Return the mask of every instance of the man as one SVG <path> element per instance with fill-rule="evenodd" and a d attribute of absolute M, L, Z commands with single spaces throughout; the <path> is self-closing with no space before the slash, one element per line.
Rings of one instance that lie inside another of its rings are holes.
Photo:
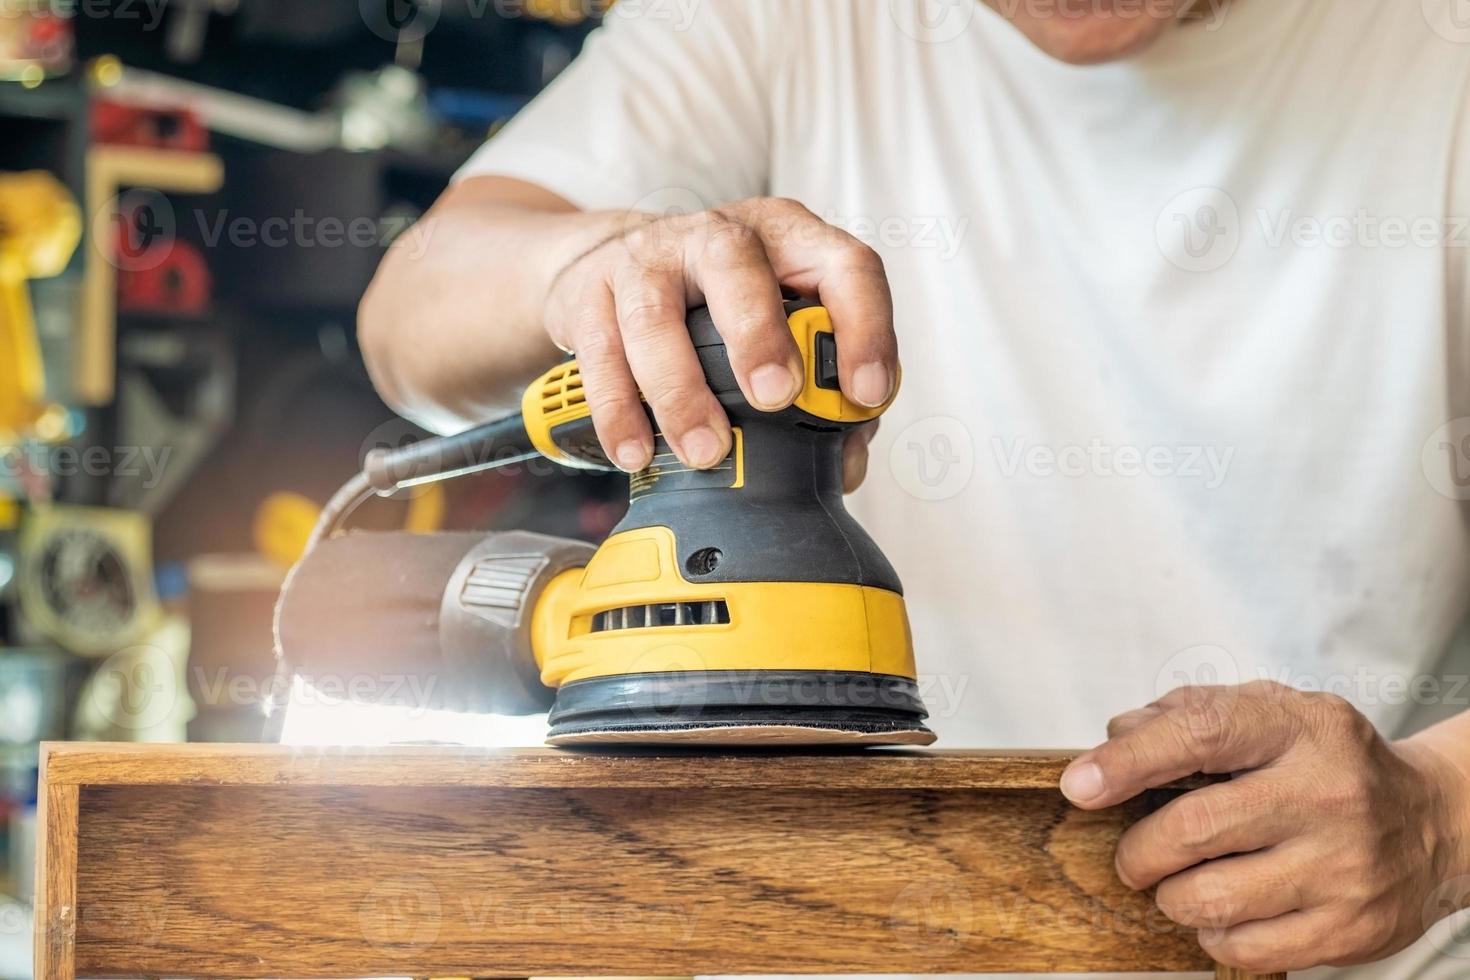
<path fill-rule="evenodd" d="M 381 391 L 407 414 L 445 428 L 490 416 L 564 349 L 579 354 L 598 431 L 609 455 L 630 472 L 648 463 L 652 435 L 638 393 L 687 464 L 710 467 L 727 453 L 731 434 L 681 331 L 686 304 L 710 305 L 751 402 L 776 410 L 793 399 L 795 350 L 780 318 L 780 286 L 821 299 L 835 319 L 844 392 L 863 404 L 880 404 L 903 376 L 902 393 L 880 429 L 849 446 L 852 482 L 871 469 L 852 506 L 902 574 L 933 723 L 947 745 L 1085 745 L 1112 736 L 1069 768 L 1061 788 L 1080 807 L 1102 807 L 1196 770 L 1239 777 L 1185 796 L 1130 831 L 1118 851 L 1119 875 L 1200 935 L 1217 960 L 1261 972 L 1388 961 L 1331 977 L 1450 978 L 1470 970 L 1445 918 L 1470 901 L 1470 728 L 1465 689 L 1442 661 L 1470 600 L 1467 386 L 1470 177 L 1470 31 L 1456 0 L 1047 0 L 719 0 L 688 7 L 625 0 L 574 66 L 470 163 L 424 223 L 420 256 L 390 255 L 362 306 L 361 336 Z"/>

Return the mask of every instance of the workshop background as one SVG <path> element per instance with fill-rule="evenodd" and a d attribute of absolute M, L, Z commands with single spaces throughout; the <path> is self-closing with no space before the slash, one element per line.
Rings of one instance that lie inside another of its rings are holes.
<path fill-rule="evenodd" d="M 270 617 L 276 592 L 323 503 L 373 446 L 398 445 L 422 435 L 376 398 L 355 341 L 355 307 L 382 254 L 426 210 L 470 152 L 568 63 L 603 11 L 597 0 L 0 0 L 0 895 L 0 978 L 29 976 L 38 743 L 56 739 L 251 741 L 261 738 L 262 704 L 274 680 Z M 541 470 L 496 473 L 365 507 L 359 524 L 420 530 L 511 526 L 599 540 L 622 514 L 619 480 Z M 341 741 L 351 717 L 325 715 L 319 737 Z"/>

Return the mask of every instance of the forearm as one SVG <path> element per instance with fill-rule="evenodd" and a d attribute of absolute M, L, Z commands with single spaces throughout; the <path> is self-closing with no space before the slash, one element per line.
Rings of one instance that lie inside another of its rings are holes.
<path fill-rule="evenodd" d="M 396 411 L 440 431 L 462 428 L 513 409 L 525 384 L 560 356 L 541 325 L 546 297 L 559 271 L 584 251 L 620 230 L 624 215 L 579 212 L 551 194 L 518 182 L 480 177 L 453 188 L 387 253 L 359 309 L 359 336 L 367 364 L 380 393 Z"/>

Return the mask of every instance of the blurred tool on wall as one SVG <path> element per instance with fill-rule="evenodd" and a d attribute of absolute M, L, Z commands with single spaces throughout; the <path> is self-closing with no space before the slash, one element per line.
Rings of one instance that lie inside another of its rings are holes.
<path fill-rule="evenodd" d="M 37 86 L 48 77 L 63 74 L 72 68 L 74 53 L 74 40 L 72 22 L 53 6 L 20 0 L 0 0 L 0 80 L 17 82 L 27 87 Z"/>
<path fill-rule="evenodd" d="M 605 8 L 601 1 L 494 4 L 425 0 L 394 5 L 403 16 L 384 22 L 373 4 L 284 0 L 169 0 L 156 4 L 53 4 L 0 0 L 0 368 L 0 892 L 28 893 L 37 743 L 58 738 L 149 740 L 254 738 L 274 674 L 270 627 L 273 599 L 324 501 L 370 448 L 402 444 L 425 434 L 394 416 L 373 391 L 355 343 L 355 305 L 387 248 L 414 246 L 415 225 L 471 151 L 569 63 Z M 618 478 L 571 475 L 547 463 L 375 503 L 361 514 L 364 527 L 417 530 L 519 527 L 599 541 L 625 508 Z M 0 935 L 0 980 L 10 961 Z"/>

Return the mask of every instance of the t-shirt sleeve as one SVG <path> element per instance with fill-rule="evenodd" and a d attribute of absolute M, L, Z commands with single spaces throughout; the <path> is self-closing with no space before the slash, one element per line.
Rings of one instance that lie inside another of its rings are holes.
<path fill-rule="evenodd" d="M 516 178 L 544 187 L 585 210 L 630 208 L 695 210 L 761 194 L 767 185 L 771 129 L 768 90 L 775 19 L 768 14 L 769 0 L 728 0 L 691 4 L 671 2 L 616 4 L 608 11 L 604 24 L 589 37 L 580 56 L 536 99 L 473 155 L 454 179 L 491 175 Z"/>

